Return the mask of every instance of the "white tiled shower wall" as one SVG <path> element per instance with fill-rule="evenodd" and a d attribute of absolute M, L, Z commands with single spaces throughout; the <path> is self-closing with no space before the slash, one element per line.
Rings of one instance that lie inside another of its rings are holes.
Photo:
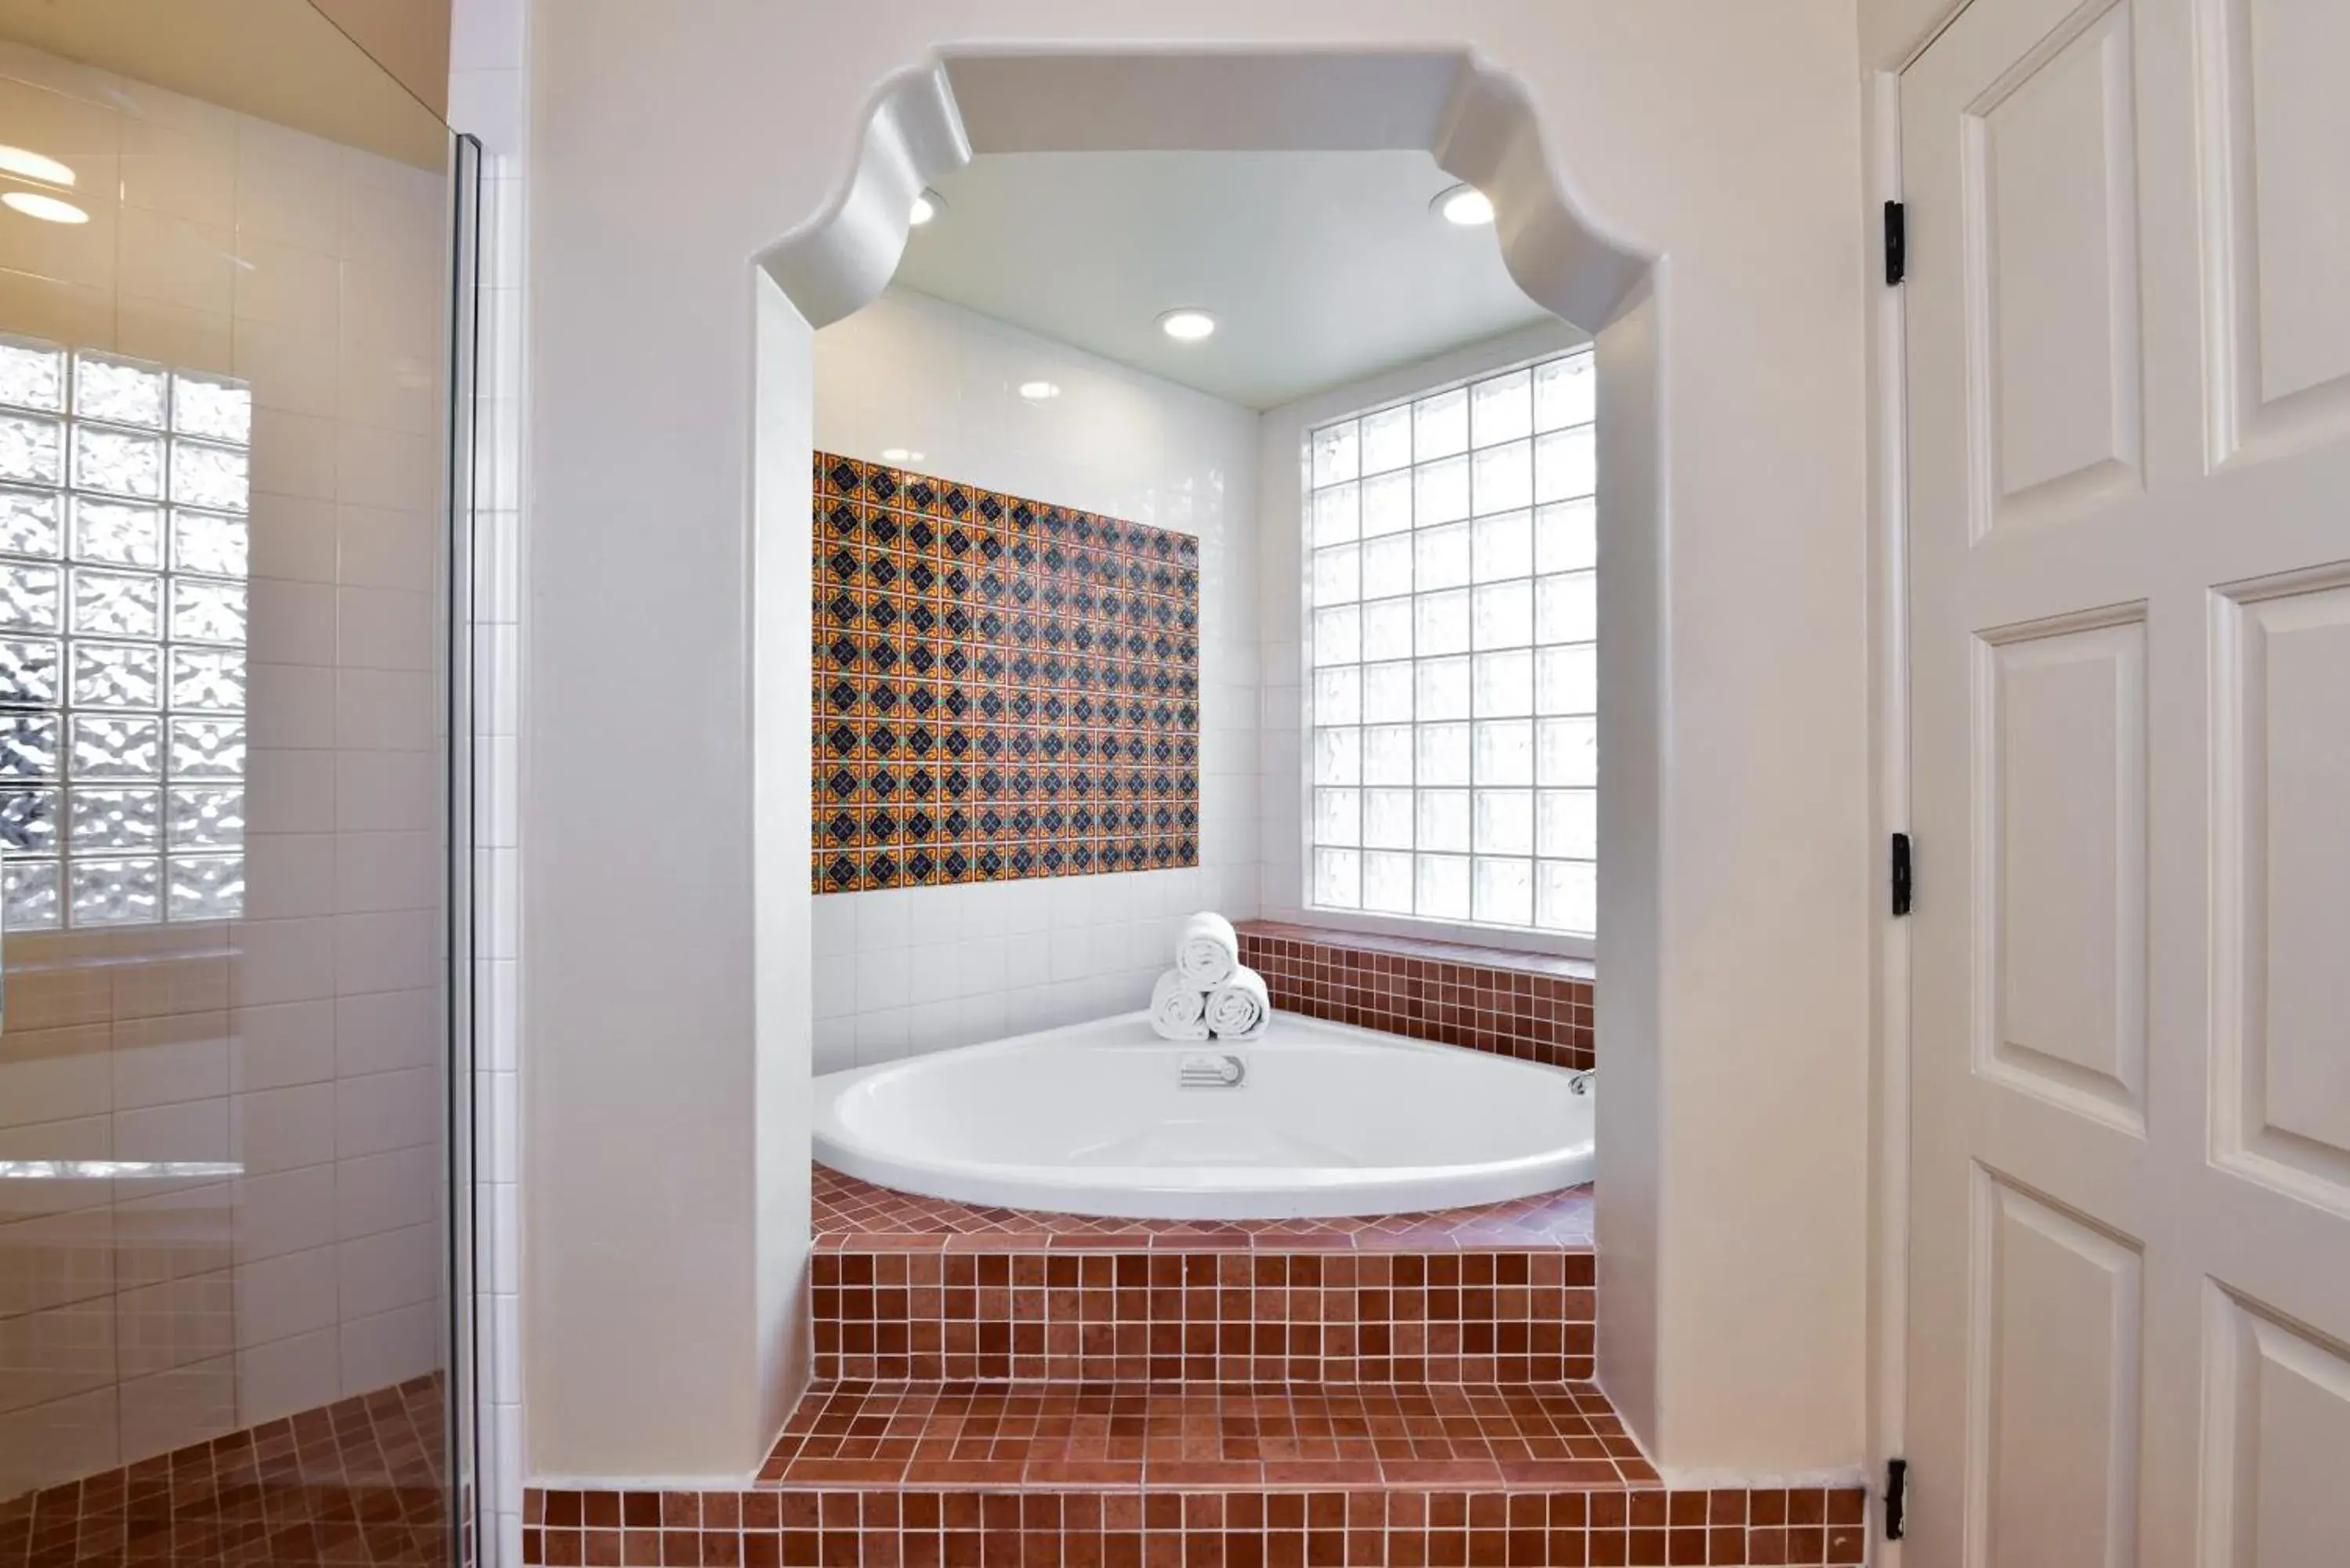
<path fill-rule="evenodd" d="M 1257 414 L 921 295 L 898 289 L 816 336 L 816 445 L 820 449 L 1195 535 L 1201 540 L 1201 863 L 1195 868 L 820 896 L 815 900 L 814 1053 L 821 1073 L 1144 1006 L 1183 915 L 1211 907 L 1240 919 L 1256 913 L 1258 898 Z M 1057 398 L 1024 400 L 1016 388 L 1038 379 L 1059 386 Z M 920 452 L 921 460 L 885 458 L 890 448 Z"/>
<path fill-rule="evenodd" d="M 253 400 L 245 918 L 234 922 L 9 936 L 5 1033 L 0 1033 L 0 1158 L 237 1162 L 235 1180 L 9 1180 L 0 1195 L 0 1493 L 98 1469 L 421 1374 L 439 1365 L 442 1335 L 441 838 L 434 618 L 443 178 L 13 45 L 0 50 L 0 117 L 19 141 L 72 163 L 85 224 L 0 223 L 0 329 L 249 379 Z"/>

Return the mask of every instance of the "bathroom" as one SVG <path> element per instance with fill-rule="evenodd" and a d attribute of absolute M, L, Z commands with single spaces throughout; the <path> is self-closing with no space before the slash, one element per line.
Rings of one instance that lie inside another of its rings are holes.
<path fill-rule="evenodd" d="M 2291 0 L 1880 0 L 1651 5 L 988 6 L 96 0 L 0 5 L 0 348 L 10 783 L 0 989 L 0 1559 L 30 1563 L 1589 1563 L 2350 1560 L 2332 1455 L 2350 1450 L 2350 1086 L 2340 1075 L 2349 532 L 2325 501 L 2350 484 L 2338 25 Z"/>

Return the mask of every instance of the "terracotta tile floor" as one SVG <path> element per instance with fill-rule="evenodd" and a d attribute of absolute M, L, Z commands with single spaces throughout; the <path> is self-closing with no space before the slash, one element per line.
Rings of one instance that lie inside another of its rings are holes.
<path fill-rule="evenodd" d="M 1420 1251 L 1464 1250 L 1588 1250 L 1592 1244 L 1592 1189 L 1589 1185 L 1501 1203 L 1409 1214 L 1357 1218 L 1219 1221 L 1107 1219 L 976 1206 L 897 1191 L 816 1165 L 813 1172 L 814 1241 L 819 1251 L 933 1251 L 1004 1252 L 1069 1249 L 1101 1251 L 1172 1250 L 1183 1251 L 1352 1250 L 1361 1251 Z"/>
<path fill-rule="evenodd" d="M 757 1481 L 760 1487 L 959 1489 L 984 1488 L 1599 1490 L 1657 1486 L 1659 1479 L 1596 1386 L 1566 1383 L 1503 1387 L 1235 1385 L 1179 1386 L 890 1383 L 843 1383 L 814 1386 L 799 1405 Z"/>

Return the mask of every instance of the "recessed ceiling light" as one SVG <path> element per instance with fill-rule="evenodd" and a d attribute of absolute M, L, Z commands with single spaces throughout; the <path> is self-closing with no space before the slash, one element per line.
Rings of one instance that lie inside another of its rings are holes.
<path fill-rule="evenodd" d="M 1017 389 L 1022 398 L 1031 401 L 1043 401 L 1056 398 L 1062 389 L 1055 383 L 1042 379 L 1027 381 L 1020 384 Z"/>
<path fill-rule="evenodd" d="M 1474 187 L 1464 183 L 1453 186 L 1440 193 L 1431 202 L 1432 209 L 1451 223 L 1461 226 L 1481 226 L 1494 222 L 1494 210 L 1489 198 Z"/>
<path fill-rule="evenodd" d="M 68 224 L 80 224 L 89 221 L 89 214 L 78 206 L 57 198 L 37 192 L 13 191 L 0 195 L 0 203 L 25 215 L 47 222 Z"/>
<path fill-rule="evenodd" d="M 1191 307 L 1183 307 L 1166 312 L 1158 318 L 1162 331 L 1170 337 L 1181 341 L 1195 341 L 1206 338 L 1215 331 L 1217 324 L 1214 317 L 1206 311 Z"/>
<path fill-rule="evenodd" d="M 923 452 L 900 447 L 884 449 L 881 455 L 885 462 L 894 462 L 923 461 L 924 456 Z"/>
<path fill-rule="evenodd" d="M 919 227 L 929 223 L 945 210 L 945 202 L 933 192 L 924 189 L 914 200 L 909 215 L 911 225 Z"/>
<path fill-rule="evenodd" d="M 75 185 L 77 179 L 74 170 L 68 165 L 41 154 L 13 146 L 0 145 L 0 171 L 43 182 L 69 188 Z"/>

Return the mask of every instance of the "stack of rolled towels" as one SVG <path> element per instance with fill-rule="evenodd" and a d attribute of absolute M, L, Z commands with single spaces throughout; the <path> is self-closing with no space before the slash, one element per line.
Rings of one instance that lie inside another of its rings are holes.
<path fill-rule="evenodd" d="M 1191 916 L 1179 936 L 1174 966 L 1156 981 L 1150 1005 L 1151 1023 L 1158 1035 L 1170 1040 L 1253 1040 L 1263 1034 L 1271 1012 L 1266 984 L 1260 974 L 1240 963 L 1238 937 L 1230 920 L 1211 911 Z"/>

